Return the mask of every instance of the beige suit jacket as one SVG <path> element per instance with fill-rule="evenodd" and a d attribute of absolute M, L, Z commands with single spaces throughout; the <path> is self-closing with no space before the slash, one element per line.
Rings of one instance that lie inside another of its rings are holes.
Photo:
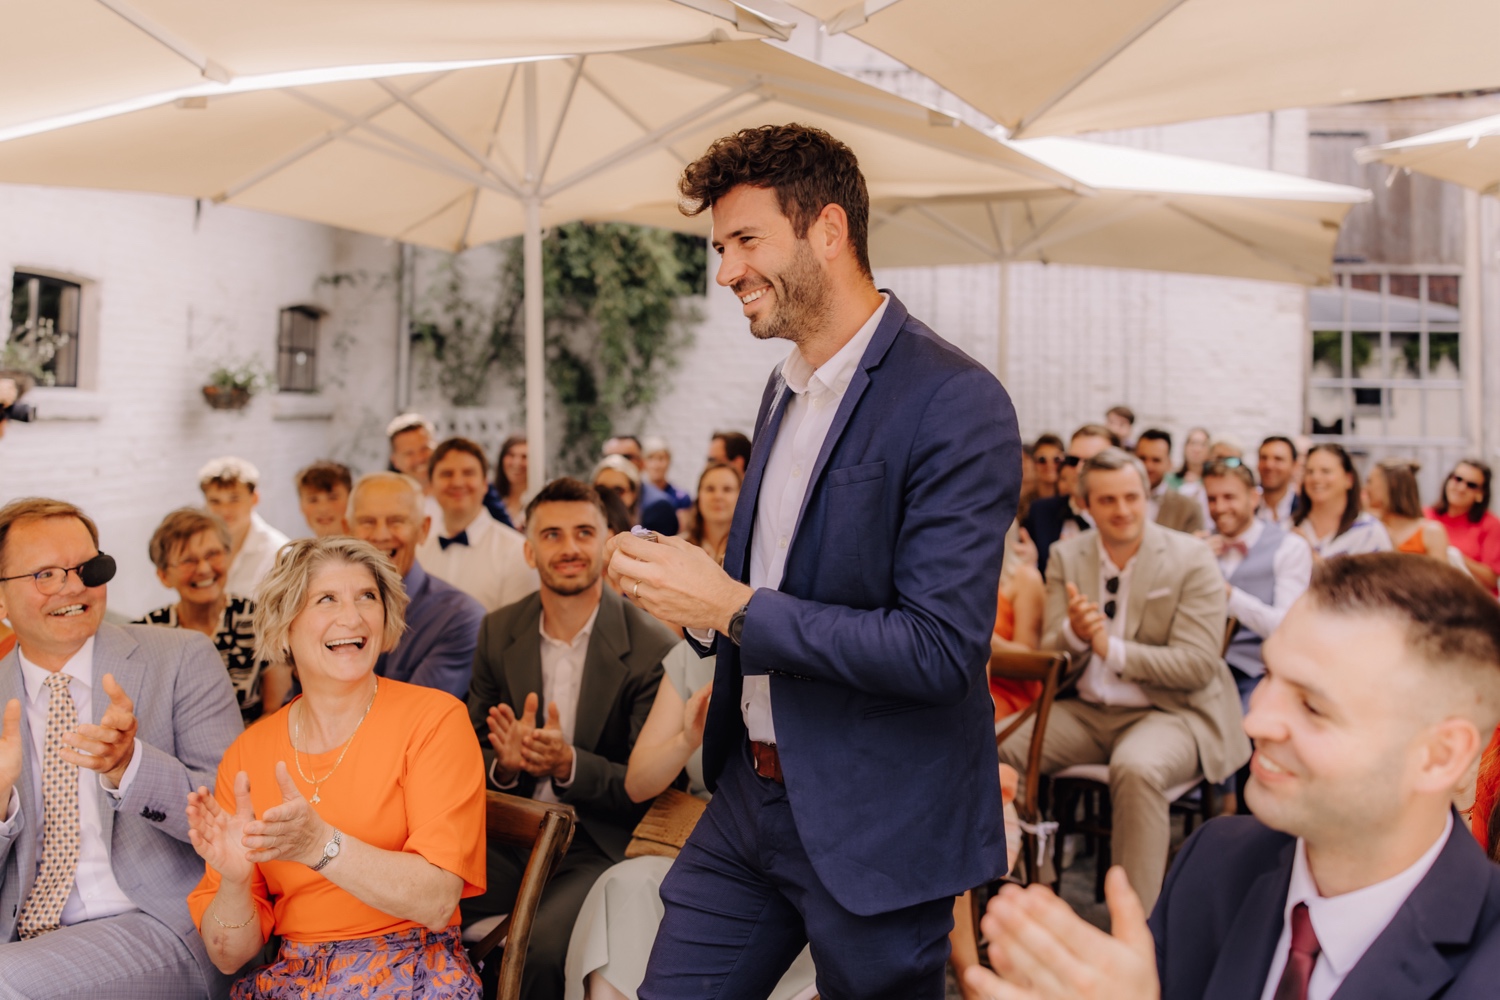
<path fill-rule="evenodd" d="M 1217 562 L 1202 540 L 1149 523 L 1133 565 L 1125 627 L 1126 663 L 1122 677 L 1139 685 L 1155 708 L 1181 715 L 1195 737 L 1203 773 L 1210 781 L 1221 782 L 1248 760 L 1251 746 L 1244 732 L 1238 693 L 1221 653 L 1226 620 L 1226 595 Z M 1071 582 L 1090 599 L 1102 604 L 1098 533 L 1091 530 L 1054 545 L 1048 563 L 1046 612 L 1043 649 L 1068 649 L 1063 627 L 1068 622 L 1066 584 Z M 1066 683 L 1074 684 L 1093 655 L 1087 652 L 1076 661 L 1077 669 Z"/>
<path fill-rule="evenodd" d="M 1156 523 L 1163 527 L 1190 534 L 1204 529 L 1204 517 L 1202 505 L 1195 499 L 1170 490 L 1161 497 Z"/>

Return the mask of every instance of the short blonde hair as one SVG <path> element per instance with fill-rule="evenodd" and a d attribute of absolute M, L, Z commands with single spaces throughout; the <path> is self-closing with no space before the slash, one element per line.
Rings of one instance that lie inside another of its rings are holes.
<path fill-rule="evenodd" d="M 167 515 L 155 530 L 148 545 L 148 556 L 159 571 L 165 571 L 173 555 L 199 534 L 206 531 L 214 532 L 227 552 L 233 547 L 229 529 L 221 517 L 211 512 L 185 506 L 173 511 Z"/>
<path fill-rule="evenodd" d="M 272 570 L 264 578 L 255 593 L 255 658 L 274 665 L 289 664 L 295 667 L 291 654 L 289 634 L 293 621 L 303 611 L 312 577 L 319 568 L 329 564 L 351 565 L 368 569 L 374 578 L 384 613 L 384 625 L 380 650 L 389 651 L 395 648 L 405 630 L 404 616 L 409 600 L 400 577 L 386 556 L 367 542 L 344 536 L 296 540 L 283 547 Z"/>

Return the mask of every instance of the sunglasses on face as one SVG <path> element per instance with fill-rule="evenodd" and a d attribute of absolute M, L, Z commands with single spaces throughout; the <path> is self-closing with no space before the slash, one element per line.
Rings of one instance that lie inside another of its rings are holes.
<path fill-rule="evenodd" d="M 1060 466 L 1065 463 L 1063 456 L 1035 456 L 1033 460 L 1037 465 L 1047 465 Z"/>
<path fill-rule="evenodd" d="M 1113 596 L 1118 594 L 1120 583 L 1120 579 L 1117 575 L 1105 581 L 1105 589 L 1112 598 L 1105 603 L 1103 611 L 1108 619 L 1113 620 L 1118 609 L 1117 602 Z"/>
<path fill-rule="evenodd" d="M 1060 460 L 1061 465 L 1072 468 L 1081 464 L 1082 459 L 1075 455 L 1067 455 Z"/>
<path fill-rule="evenodd" d="M 1483 491 L 1483 484 L 1478 482 L 1473 481 L 1454 473 L 1449 476 L 1451 482 L 1462 485 L 1473 491 Z"/>

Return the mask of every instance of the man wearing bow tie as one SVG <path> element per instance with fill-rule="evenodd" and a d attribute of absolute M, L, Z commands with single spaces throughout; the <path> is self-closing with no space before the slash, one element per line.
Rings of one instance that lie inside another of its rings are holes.
<path fill-rule="evenodd" d="M 1218 532 L 1207 539 L 1218 560 L 1224 579 L 1229 615 L 1240 623 L 1224 655 L 1236 682 L 1244 712 L 1248 713 L 1250 696 L 1265 671 L 1260 648 L 1264 639 L 1272 634 L 1297 598 L 1308 588 L 1312 570 L 1311 550 L 1303 538 L 1255 516 L 1259 498 L 1254 475 L 1246 465 L 1221 460 L 1210 463 L 1202 475 L 1210 511 Z"/>
<path fill-rule="evenodd" d="M 490 613 L 536 592 L 540 585 L 537 572 L 526 564 L 522 534 L 496 521 L 482 505 L 488 482 L 488 464 L 482 447 L 467 438 L 455 437 L 442 442 L 433 452 L 429 464 L 429 479 L 443 517 L 417 551 L 417 560 L 427 572 L 472 596 Z"/>
<path fill-rule="evenodd" d="M 1085 505 L 1074 493 L 1080 464 L 1107 448 L 1118 446 L 1118 441 L 1107 427 L 1097 424 L 1085 424 L 1076 430 L 1070 440 L 1062 466 L 1059 470 L 1057 496 L 1034 501 L 1022 525 L 1037 548 L 1038 570 L 1045 575 L 1051 548 L 1055 542 L 1067 540 L 1094 527 Z"/>

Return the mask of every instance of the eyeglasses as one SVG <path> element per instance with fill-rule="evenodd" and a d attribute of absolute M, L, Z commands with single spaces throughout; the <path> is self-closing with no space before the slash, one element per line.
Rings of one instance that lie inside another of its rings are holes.
<path fill-rule="evenodd" d="M 83 585 L 90 588 L 104 585 L 114 578 L 117 569 L 115 560 L 107 554 L 99 553 L 92 558 L 74 567 L 45 567 L 35 572 L 0 578 L 0 583 L 31 577 L 41 595 L 50 596 L 60 593 L 64 586 L 68 573 L 75 573 Z"/>
<path fill-rule="evenodd" d="M 1111 620 L 1115 617 L 1117 610 L 1117 602 L 1113 597 L 1118 594 L 1120 584 L 1120 580 L 1119 576 L 1114 576 L 1105 581 L 1105 589 L 1111 597 L 1104 606 L 1104 611 L 1107 618 Z"/>
<path fill-rule="evenodd" d="M 1066 455 L 1061 460 L 1061 465 L 1068 467 L 1075 467 L 1081 464 L 1082 459 L 1075 455 Z"/>
<path fill-rule="evenodd" d="M 1035 456 L 1033 459 L 1034 463 L 1040 465 L 1049 465 L 1060 466 L 1064 464 L 1065 460 L 1062 456 Z"/>
<path fill-rule="evenodd" d="M 1450 481 L 1464 486 L 1475 491 L 1483 491 L 1483 485 L 1479 483 L 1460 476 L 1456 473 L 1449 476 Z"/>
<path fill-rule="evenodd" d="M 225 560 L 228 553 L 222 549 L 216 549 L 199 556 L 185 556 L 168 565 L 172 569 L 179 569 L 191 566 L 195 569 L 200 563 L 207 562 L 212 566 L 216 566 Z"/>

